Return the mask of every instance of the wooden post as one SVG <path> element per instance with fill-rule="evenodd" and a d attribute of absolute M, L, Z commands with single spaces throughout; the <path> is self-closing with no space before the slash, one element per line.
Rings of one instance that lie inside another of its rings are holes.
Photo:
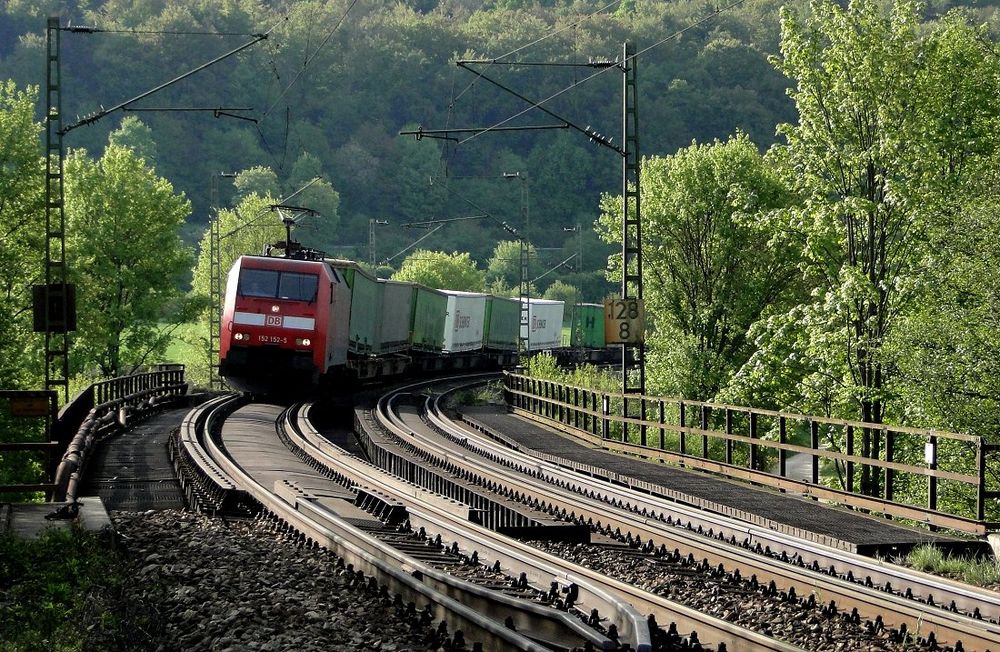
<path fill-rule="evenodd" d="M 925 452 L 925 460 L 929 470 L 937 470 L 937 437 L 931 434 Z M 928 510 L 937 510 L 937 476 L 928 476 Z"/>
<path fill-rule="evenodd" d="M 885 447 L 886 459 L 889 463 L 894 461 L 894 447 L 895 433 L 886 428 L 883 430 L 885 438 Z M 885 499 L 892 503 L 894 494 L 893 488 L 894 472 L 893 468 L 886 468 L 884 473 L 885 477 Z"/>
<path fill-rule="evenodd" d="M 596 412 L 600 411 L 599 404 L 597 400 L 597 396 L 595 392 L 587 390 L 586 392 L 589 396 L 589 410 Z M 590 424 L 589 431 L 596 435 L 599 434 L 598 417 L 595 415 L 591 415 L 589 424 Z"/>
<path fill-rule="evenodd" d="M 977 520 L 982 521 L 985 519 L 986 481 L 986 443 L 983 437 L 980 437 L 976 447 L 976 459 L 978 471 L 978 481 L 976 505 L 977 516 Z"/>
<path fill-rule="evenodd" d="M 610 439 L 610 422 L 609 418 L 610 410 L 610 396 L 605 393 L 602 397 L 602 413 L 603 417 L 602 424 L 602 439 Z"/>
<path fill-rule="evenodd" d="M 659 401 L 659 414 L 658 416 L 661 426 L 659 430 L 659 449 L 664 451 L 665 445 L 665 430 L 664 426 L 665 422 L 665 403 L 661 398 Z"/>
<path fill-rule="evenodd" d="M 751 470 L 757 470 L 759 465 L 759 447 L 757 444 L 751 443 L 750 448 L 750 458 L 749 465 Z M 750 412 L 750 431 L 749 435 L 751 440 L 755 440 L 757 437 L 757 414 L 754 412 Z"/>
<path fill-rule="evenodd" d="M 818 485 L 819 479 L 819 442 L 818 423 L 815 421 L 810 421 L 810 445 L 813 450 L 811 461 L 811 482 Z"/>
<path fill-rule="evenodd" d="M 705 434 L 708 429 L 708 424 L 710 416 L 710 410 L 712 409 L 705 405 L 701 405 L 701 414 L 700 425 L 702 432 L 702 452 L 705 459 L 709 459 L 709 438 L 707 434 Z"/>
<path fill-rule="evenodd" d="M 731 408 L 726 408 L 725 415 L 725 430 L 727 435 L 733 435 L 733 414 Z M 733 441 L 730 439 L 726 439 L 726 450 L 725 455 L 727 464 L 732 465 L 733 463 Z"/>
<path fill-rule="evenodd" d="M 783 448 L 779 448 L 779 475 L 784 478 L 787 473 L 787 451 Z M 784 444 L 787 442 L 786 417 L 782 415 L 783 416 L 779 416 L 779 443 Z"/>
<path fill-rule="evenodd" d="M 638 400 L 640 401 L 640 411 L 639 409 L 640 418 L 643 422 L 640 428 L 640 446 L 647 447 L 647 429 L 644 422 L 645 422 L 647 412 L 646 409 L 645 397 L 641 396 Z"/>
<path fill-rule="evenodd" d="M 686 454 L 686 434 L 685 430 L 686 426 L 686 405 L 682 400 L 679 404 L 679 420 L 680 424 L 679 437 L 679 453 L 682 455 Z"/>
<path fill-rule="evenodd" d="M 846 464 L 846 475 L 847 491 L 850 493 L 854 493 L 854 462 L 849 460 Z M 847 440 L 846 445 L 846 454 L 850 456 L 854 456 L 854 430 L 853 426 L 849 425 L 846 428 L 846 436 Z"/>

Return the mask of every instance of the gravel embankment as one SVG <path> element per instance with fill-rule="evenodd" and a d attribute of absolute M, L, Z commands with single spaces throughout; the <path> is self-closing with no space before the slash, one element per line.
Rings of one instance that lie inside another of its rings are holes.
<path fill-rule="evenodd" d="M 148 603 L 158 615 L 155 649 L 217 652 L 362 650 L 391 652 L 441 650 L 445 641 L 434 636 L 435 623 L 425 626 L 404 615 L 387 599 L 350 583 L 350 575 L 336 568 L 336 557 L 324 551 L 307 549 L 274 532 L 262 522 L 227 522 L 181 511 L 133 513 L 117 512 L 112 515 L 131 566 L 133 580 L 126 588 L 125 600 Z"/>

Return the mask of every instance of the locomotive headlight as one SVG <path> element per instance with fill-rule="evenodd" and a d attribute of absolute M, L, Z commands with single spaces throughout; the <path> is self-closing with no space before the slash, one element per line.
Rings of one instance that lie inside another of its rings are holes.
<path fill-rule="evenodd" d="M 311 340 L 308 338 L 297 338 L 296 340 L 296 344 L 300 346 L 305 346 L 307 347 L 311 345 Z"/>
<path fill-rule="evenodd" d="M 277 313 L 280 311 L 280 307 L 277 305 L 272 305 L 271 308 L 271 312 L 273 313 Z"/>
<path fill-rule="evenodd" d="M 249 335 L 242 333 L 238 332 L 234 334 L 233 338 L 238 341 L 242 341 L 249 340 Z"/>

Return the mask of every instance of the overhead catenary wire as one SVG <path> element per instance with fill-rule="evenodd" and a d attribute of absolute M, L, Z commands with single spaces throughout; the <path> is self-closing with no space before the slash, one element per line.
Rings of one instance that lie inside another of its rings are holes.
<path fill-rule="evenodd" d="M 262 122 L 264 118 L 266 118 L 288 91 L 297 81 L 316 57 L 342 25 L 351 11 L 357 3 L 357 0 L 353 0 L 344 13 L 331 29 L 324 37 L 315 50 L 304 62 L 302 67 L 280 93 L 273 103 L 263 113 L 261 117 Z"/>
<path fill-rule="evenodd" d="M 208 36 L 235 36 L 246 37 L 259 36 L 259 33 L 237 32 L 197 31 L 171 30 L 120 29 L 111 29 L 86 26 L 75 26 L 69 25 L 63 30 L 78 33 L 96 33 L 121 34 L 167 35 Z"/>
<path fill-rule="evenodd" d="M 386 258 L 382 261 L 384 265 L 392 260 L 405 253 L 424 240 L 428 238 L 434 233 L 444 227 L 444 224 L 440 224 L 428 232 L 406 247 L 392 256 Z"/>
<path fill-rule="evenodd" d="M 253 39 L 207 62 L 169 80 L 128 100 L 123 101 L 109 109 L 102 108 L 61 129 L 60 133 L 64 135 L 70 131 L 84 125 L 92 124 L 112 112 L 125 109 L 131 105 L 164 89 L 248 48 L 261 41 L 267 39 L 272 28 L 266 32 L 254 35 Z"/>
<path fill-rule="evenodd" d="M 530 103 L 528 107 L 488 127 L 483 128 L 470 136 L 457 142 L 463 144 L 476 138 L 483 134 L 497 129 L 537 108 L 555 117 L 560 118 L 541 106 L 556 98 L 604 74 L 617 66 L 607 66 L 599 69 L 593 73 L 539 101 L 535 102 L 515 93 L 520 99 Z M 712 12 L 698 20 L 646 47 L 620 62 L 620 66 L 626 66 L 630 60 L 634 59 L 666 43 L 679 37 L 690 30 L 698 27 L 721 14 L 743 4 L 748 0 L 737 0 L 723 7 L 718 7 Z M 498 58 L 476 62 L 488 65 L 525 65 L 518 62 L 502 61 Z M 496 85 L 497 83 L 485 76 L 484 72 L 465 68 L 476 74 L 476 79 L 484 79 Z"/>
<path fill-rule="evenodd" d="M 572 260 L 578 256 L 574 253 L 551 268 L 545 272 L 540 275 L 529 281 L 531 283 L 538 281 L 553 272 L 559 269 L 564 266 Z"/>
<path fill-rule="evenodd" d="M 548 39 L 556 36 L 569 29 L 574 29 L 583 22 L 592 18 L 600 14 L 614 6 L 621 3 L 623 0 L 612 0 L 612 1 L 590 13 L 576 20 L 569 23 L 563 27 L 552 31 L 511 51 L 492 59 L 493 62 L 499 63 L 503 60 Z M 452 103 L 457 101 L 475 84 L 479 77 L 468 84 L 458 96 L 453 97 Z"/>
<path fill-rule="evenodd" d="M 267 214 L 273 212 L 270 204 L 266 209 L 260 211 L 246 222 L 240 225 L 219 237 L 220 240 L 227 237 L 231 236 L 245 228 L 255 225 L 257 221 Z M 322 179 L 319 177 L 315 177 L 291 194 L 283 198 L 279 198 L 279 203 L 283 203 L 288 201 L 296 196 L 317 182 Z M 238 210 L 236 212 L 238 216 Z"/>

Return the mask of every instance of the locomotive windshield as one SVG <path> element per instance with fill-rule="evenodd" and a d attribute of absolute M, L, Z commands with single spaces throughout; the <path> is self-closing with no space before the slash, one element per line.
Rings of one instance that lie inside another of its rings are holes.
<path fill-rule="evenodd" d="M 294 300 L 311 302 L 315 300 L 318 283 L 318 276 L 314 274 L 305 274 L 289 272 L 280 272 L 271 270 L 243 269 L 240 274 L 238 289 L 238 295 L 264 298 Z"/>

